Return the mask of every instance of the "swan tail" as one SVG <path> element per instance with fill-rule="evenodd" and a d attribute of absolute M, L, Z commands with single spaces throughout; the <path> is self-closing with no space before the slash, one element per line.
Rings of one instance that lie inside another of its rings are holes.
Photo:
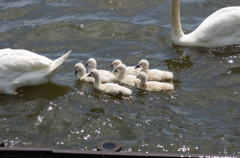
<path fill-rule="evenodd" d="M 52 63 L 51 68 L 52 71 L 56 69 L 68 58 L 70 53 L 71 53 L 71 50 L 69 51 L 65 54 L 59 58 L 53 61 L 53 65 Z"/>

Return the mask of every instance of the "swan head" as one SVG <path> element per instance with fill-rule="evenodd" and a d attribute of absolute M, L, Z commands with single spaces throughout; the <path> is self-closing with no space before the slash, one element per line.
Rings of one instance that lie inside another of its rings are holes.
<path fill-rule="evenodd" d="M 123 72 L 124 74 L 126 71 L 126 65 L 124 64 L 120 64 L 113 70 L 113 74 L 114 72 L 121 73 Z"/>
<path fill-rule="evenodd" d="M 135 69 L 140 68 L 144 69 L 148 69 L 149 65 L 149 62 L 147 60 L 143 59 L 141 60 L 140 60 L 138 64 L 135 68 Z"/>
<path fill-rule="evenodd" d="M 142 82 L 146 82 L 148 79 L 148 77 L 146 73 L 142 71 L 143 72 L 140 72 L 138 76 L 135 78 L 139 78 Z"/>
<path fill-rule="evenodd" d="M 97 63 L 95 59 L 93 58 L 89 58 L 85 66 L 87 66 L 93 69 L 95 69 L 97 67 Z"/>
<path fill-rule="evenodd" d="M 79 72 L 81 74 L 87 73 L 86 72 L 86 70 L 83 64 L 81 63 L 77 63 L 75 66 L 75 75 Z"/>
<path fill-rule="evenodd" d="M 118 60 L 114 60 L 113 62 L 110 66 L 115 68 L 120 64 L 122 64 L 122 61 L 117 59 Z"/>
<path fill-rule="evenodd" d="M 97 69 L 92 69 L 90 73 L 89 73 L 87 77 L 99 78 L 99 73 Z"/>

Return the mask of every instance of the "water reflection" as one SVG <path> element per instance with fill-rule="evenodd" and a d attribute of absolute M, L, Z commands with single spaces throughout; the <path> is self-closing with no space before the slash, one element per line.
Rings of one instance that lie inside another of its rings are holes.
<path fill-rule="evenodd" d="M 18 95 L 14 96 L 2 94 L 0 94 L 0 105 L 5 105 L 10 104 L 14 102 L 17 103 L 22 102 L 26 102 L 36 100 L 43 98 L 47 100 L 53 100 L 68 94 L 74 90 L 72 88 L 68 86 L 64 86 L 56 84 L 52 82 L 48 82 L 48 83 L 41 85 L 38 86 L 24 87 L 17 89 Z"/>
<path fill-rule="evenodd" d="M 194 64 L 191 60 L 191 56 L 188 54 L 186 52 L 184 47 L 180 47 L 175 45 L 173 45 L 173 49 L 174 48 L 176 53 L 180 55 L 176 57 L 171 59 L 163 60 L 165 61 L 167 66 L 170 71 L 177 72 L 186 71 L 194 66 Z"/>

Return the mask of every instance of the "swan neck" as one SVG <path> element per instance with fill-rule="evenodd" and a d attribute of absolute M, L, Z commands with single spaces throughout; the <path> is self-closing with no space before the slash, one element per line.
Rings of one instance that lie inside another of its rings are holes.
<path fill-rule="evenodd" d="M 95 78 L 94 86 L 97 90 L 101 84 L 100 77 L 99 73 Z"/>
<path fill-rule="evenodd" d="M 118 79 L 120 79 L 121 80 L 124 76 L 124 72 L 119 72 L 119 74 L 117 74 Z"/>
<path fill-rule="evenodd" d="M 140 82 L 139 83 L 140 86 L 144 86 L 146 84 L 147 80 L 146 78 L 141 78 Z"/>
<path fill-rule="evenodd" d="M 78 74 L 79 79 L 85 75 L 86 73 L 86 69 L 83 68 L 79 74 L 79 76 Z"/>
<path fill-rule="evenodd" d="M 184 34 L 181 27 L 180 12 L 180 0 L 171 0 L 172 7 L 171 12 L 171 21 L 172 29 L 171 33 L 173 38 L 179 38 L 183 36 L 184 36 Z"/>

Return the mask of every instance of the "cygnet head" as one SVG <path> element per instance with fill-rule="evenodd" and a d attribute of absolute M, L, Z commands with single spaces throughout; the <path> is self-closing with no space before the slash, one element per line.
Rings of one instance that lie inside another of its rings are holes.
<path fill-rule="evenodd" d="M 89 66 L 90 68 L 95 69 L 97 67 L 97 63 L 95 59 L 93 58 L 89 58 L 86 65 L 84 66 Z"/>
<path fill-rule="evenodd" d="M 99 77 L 99 73 L 97 69 L 92 69 L 90 73 L 89 73 L 87 77 L 91 77 L 95 78 Z"/>
<path fill-rule="evenodd" d="M 115 60 L 114 60 L 112 64 L 110 66 L 115 68 L 120 64 L 122 64 L 122 61 L 117 59 Z"/>
<path fill-rule="evenodd" d="M 135 68 L 136 69 L 137 68 L 148 69 L 149 65 L 149 62 L 147 60 L 143 59 L 141 60 L 140 60 L 138 64 Z"/>
<path fill-rule="evenodd" d="M 123 73 L 126 72 L 126 65 L 124 64 L 120 64 L 113 70 L 113 74 L 115 72 L 119 73 Z"/>
<path fill-rule="evenodd" d="M 83 64 L 81 63 L 77 63 L 75 66 L 75 75 L 79 72 L 81 74 L 85 74 L 86 72 L 86 70 Z"/>
<path fill-rule="evenodd" d="M 142 82 L 146 82 L 148 79 L 148 77 L 146 73 L 142 71 L 143 72 L 140 72 L 138 76 L 135 78 L 139 78 Z"/>

